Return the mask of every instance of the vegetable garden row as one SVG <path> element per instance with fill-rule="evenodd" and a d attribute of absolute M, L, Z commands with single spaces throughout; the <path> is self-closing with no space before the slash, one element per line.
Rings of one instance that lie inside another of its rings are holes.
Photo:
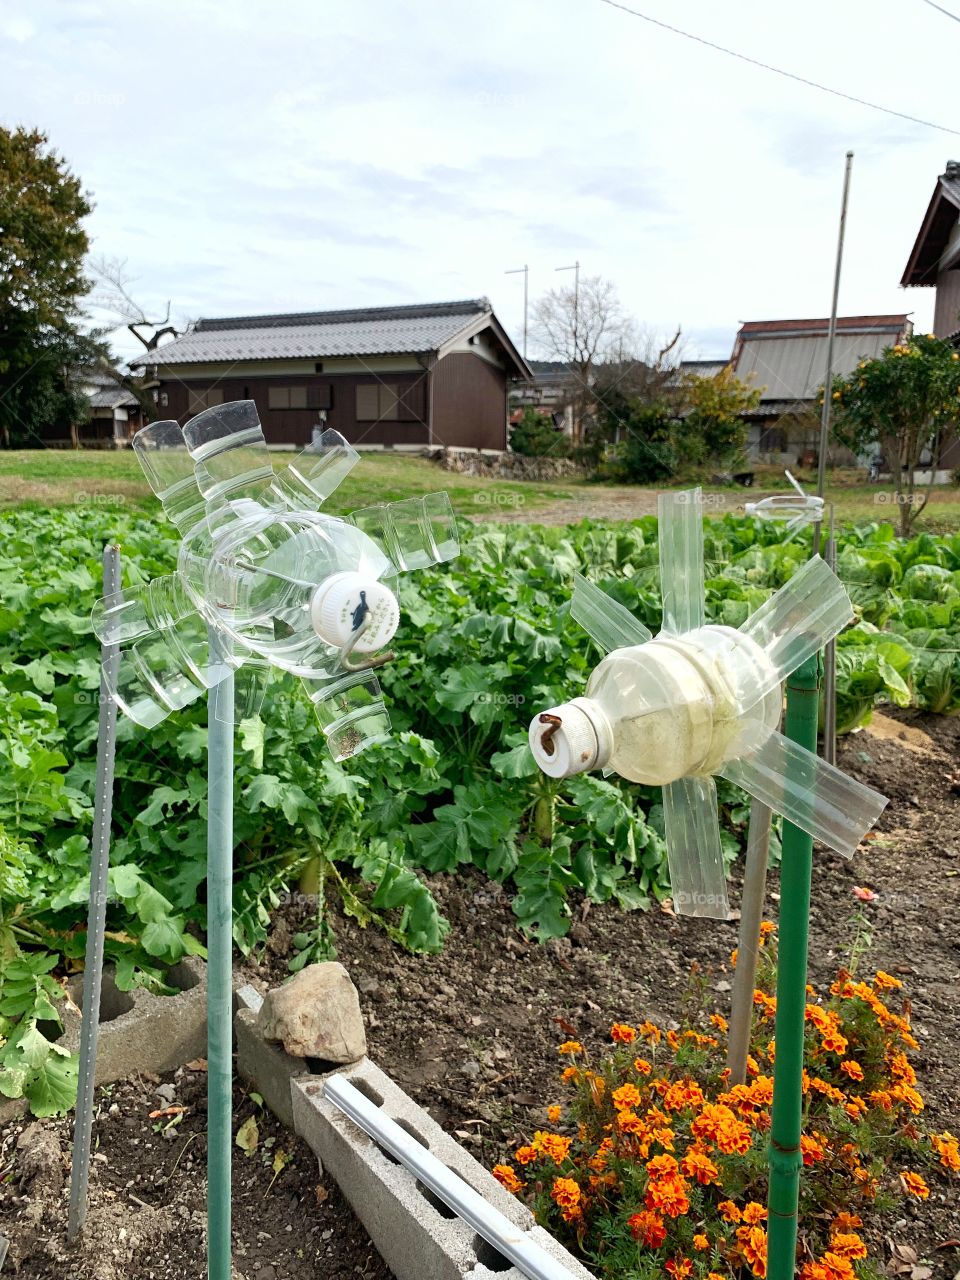
<path fill-rule="evenodd" d="M 240 726 L 236 784 L 235 941 L 246 952 L 261 944 L 282 892 L 297 888 L 316 897 L 315 925 L 296 937 L 296 967 L 334 952 L 326 903 L 335 896 L 349 914 L 378 923 L 411 949 L 437 950 L 447 928 L 419 872 L 451 872 L 468 863 L 511 887 L 519 926 L 544 939 L 566 932 L 571 891 L 632 909 L 668 893 L 657 792 L 592 775 L 555 783 L 536 770 L 526 744 L 530 713 L 569 695 L 596 659 L 583 632 L 560 611 L 575 569 L 590 575 L 656 632 L 660 622 L 655 518 L 627 524 L 584 522 L 572 528 L 462 526 L 463 554 L 454 564 L 404 583 L 400 600 L 408 621 L 396 640 L 397 659 L 380 673 L 394 719 L 394 738 L 343 768 L 331 763 L 307 702 L 293 680 L 274 681 L 261 716 Z M 73 1063 L 52 1048 L 38 1024 L 56 1023 L 59 986 L 49 974 L 59 963 L 79 964 L 83 957 L 99 672 L 88 612 L 98 594 L 102 545 L 120 539 L 128 586 L 173 568 L 177 534 L 165 521 L 111 510 L 77 509 L 4 515 L 0 582 L 0 1093 L 27 1095 L 39 1115 L 64 1108 L 71 1102 Z M 206 844 L 205 778 L 206 708 L 202 702 L 146 734 L 120 720 L 107 949 L 122 989 L 140 982 L 161 989 L 165 967 L 188 951 L 201 952 Z M 837 568 L 858 610 L 858 621 L 838 641 L 838 725 L 843 732 L 862 724 L 880 700 L 944 713 L 960 707 L 960 535 L 898 540 L 886 524 L 842 533 Z M 809 554 L 801 540 L 782 545 L 776 526 L 730 516 L 707 523 L 707 620 L 738 626 Z M 747 807 L 742 793 L 719 781 L 725 851 L 734 859 L 745 831 Z"/>

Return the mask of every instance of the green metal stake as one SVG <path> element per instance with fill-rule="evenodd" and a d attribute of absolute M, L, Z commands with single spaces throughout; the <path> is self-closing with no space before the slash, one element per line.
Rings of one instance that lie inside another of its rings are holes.
<path fill-rule="evenodd" d="M 233 720 L 234 679 L 232 674 L 209 691 L 208 702 L 208 843 L 207 898 L 208 1185 L 207 1192 L 208 1228 L 208 1280 L 231 1280 L 232 1030 L 232 898 L 234 734 Z M 210 660 L 212 665 L 226 657 L 224 638 L 212 627 L 209 631 Z"/>
<path fill-rule="evenodd" d="M 799 1194 L 802 1155 L 800 1145 L 803 1103 L 802 1082 L 813 839 L 806 832 L 784 820 L 782 842 L 773 1108 L 769 1152 L 768 1236 L 768 1280 L 791 1280 L 795 1277 Z M 785 736 L 816 753 L 818 720 L 818 660 L 815 656 L 800 666 L 787 681 Z M 811 808 L 816 804 L 812 780 L 808 798 Z"/>

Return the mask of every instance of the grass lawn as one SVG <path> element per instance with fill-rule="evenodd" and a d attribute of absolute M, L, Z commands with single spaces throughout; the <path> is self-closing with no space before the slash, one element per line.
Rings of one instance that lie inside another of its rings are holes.
<path fill-rule="evenodd" d="M 385 451 L 364 453 L 362 464 L 347 478 L 328 506 L 337 514 L 378 501 L 390 501 L 446 488 L 457 513 L 471 518 L 564 524 L 588 517 L 627 520 L 656 511 L 656 488 L 592 483 L 584 480 L 521 483 L 464 476 L 444 471 L 423 457 Z M 0 509 L 19 506 L 116 505 L 152 512 L 158 508 L 132 451 L 31 450 L 0 452 Z M 896 524 L 897 510 L 890 485 L 870 486 L 857 482 L 856 473 L 838 473 L 828 484 L 828 498 L 835 502 L 838 521 L 859 523 L 888 520 Z M 704 488 L 707 514 L 719 515 L 742 508 L 744 502 L 761 497 L 764 491 L 787 488 L 781 472 L 772 468 L 760 468 L 755 488 Z M 938 485 L 915 528 L 947 532 L 960 531 L 960 488 Z M 279 466 L 291 456 L 283 453 L 273 456 Z"/>

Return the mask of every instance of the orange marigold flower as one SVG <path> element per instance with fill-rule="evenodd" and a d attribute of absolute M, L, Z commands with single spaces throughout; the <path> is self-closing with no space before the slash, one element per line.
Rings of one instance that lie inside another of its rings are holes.
<path fill-rule="evenodd" d="M 729 960 L 732 968 L 736 968 L 737 963 L 738 959 L 738 948 L 734 948 L 730 954 Z"/>
<path fill-rule="evenodd" d="M 839 1055 L 846 1053 L 848 1046 L 848 1039 L 835 1030 L 830 1030 L 822 1037 L 822 1045 L 825 1051 L 835 1053 Z"/>
<path fill-rule="evenodd" d="M 816 1273 L 819 1280 L 855 1280 L 855 1273 L 851 1261 L 832 1250 L 828 1250 L 823 1256 L 819 1264 L 820 1270 Z"/>
<path fill-rule="evenodd" d="M 554 1180 L 551 1191 L 551 1198 L 561 1207 L 573 1208 L 580 1204 L 581 1197 L 581 1189 L 579 1185 L 573 1178 L 559 1177 Z"/>
<path fill-rule="evenodd" d="M 870 1101 L 885 1111 L 889 1113 L 892 1109 L 893 1100 L 890 1092 L 886 1090 L 872 1090 L 869 1095 Z"/>
<path fill-rule="evenodd" d="M 662 1037 L 662 1033 L 658 1027 L 650 1021 L 646 1020 L 639 1026 L 639 1035 L 653 1043 L 659 1043 Z"/>
<path fill-rule="evenodd" d="M 699 1108 L 704 1100 L 703 1091 L 697 1083 L 689 1078 L 672 1083 L 663 1095 L 663 1104 L 667 1111 L 681 1111 L 688 1107 Z"/>
<path fill-rule="evenodd" d="M 679 1217 L 688 1212 L 690 1207 L 686 1183 L 681 1177 L 667 1178 L 649 1182 L 644 1200 L 648 1208 L 665 1214 L 670 1217 Z"/>
<path fill-rule="evenodd" d="M 725 1200 L 718 1203 L 717 1208 L 719 1212 L 726 1222 L 735 1224 L 741 1221 L 742 1215 L 740 1210 L 732 1200 Z"/>
<path fill-rule="evenodd" d="M 675 1158 L 668 1154 L 661 1154 L 649 1160 L 645 1166 L 648 1174 L 652 1179 L 669 1178 L 676 1177 L 679 1171 L 679 1165 Z"/>
<path fill-rule="evenodd" d="M 929 1188 L 921 1175 L 915 1172 L 905 1171 L 900 1174 L 901 1183 L 906 1194 L 918 1199 L 926 1199 L 929 1195 Z"/>
<path fill-rule="evenodd" d="M 710 1247 L 708 1237 L 704 1234 L 698 1233 L 693 1236 L 692 1244 L 694 1248 L 700 1251 L 706 1251 Z"/>
<path fill-rule="evenodd" d="M 867 1257 L 868 1251 L 866 1245 L 859 1235 L 853 1232 L 835 1232 L 832 1236 L 830 1242 L 830 1250 L 841 1257 L 852 1259 L 861 1259 Z"/>
<path fill-rule="evenodd" d="M 833 1232 L 847 1231 L 863 1226 L 863 1220 L 858 1214 L 842 1211 L 837 1214 L 833 1220 L 831 1228 Z"/>
<path fill-rule="evenodd" d="M 517 1176 L 514 1170 L 510 1165 L 502 1164 L 496 1164 L 492 1170 L 493 1175 L 506 1190 L 514 1194 L 519 1194 L 525 1185 L 523 1181 Z"/>
<path fill-rule="evenodd" d="M 610 1030 L 610 1035 L 612 1040 L 618 1043 L 629 1044 L 633 1043 L 637 1037 L 637 1031 L 633 1026 L 623 1023 L 614 1023 Z"/>
<path fill-rule="evenodd" d="M 851 1059 L 847 1059 L 840 1062 L 840 1069 L 851 1079 L 855 1081 L 862 1081 L 864 1077 L 863 1070 L 859 1063 Z"/>
<path fill-rule="evenodd" d="M 651 1063 L 644 1059 L 639 1057 L 634 1059 L 633 1066 L 636 1071 L 641 1075 L 646 1076 L 650 1075 L 652 1068 Z"/>
<path fill-rule="evenodd" d="M 803 1164 L 808 1166 L 822 1159 L 825 1154 L 825 1148 L 816 1138 L 806 1135 L 802 1135 L 800 1140 Z"/>
<path fill-rule="evenodd" d="M 743 1223 L 754 1227 L 767 1219 L 767 1209 L 761 1204 L 755 1201 L 750 1201 L 744 1208 L 741 1215 Z"/>
<path fill-rule="evenodd" d="M 710 1015 L 710 1023 L 723 1033 L 728 1032 L 728 1024 L 726 1019 L 719 1013 L 714 1013 Z"/>
<path fill-rule="evenodd" d="M 616 1123 L 619 1131 L 641 1137 L 647 1133 L 647 1127 L 644 1121 L 631 1110 L 625 1110 L 618 1113 Z"/>
<path fill-rule="evenodd" d="M 570 1055 L 584 1053 L 583 1045 L 578 1041 L 570 1040 L 562 1043 L 558 1048 L 559 1055 Z"/>
<path fill-rule="evenodd" d="M 558 1105 L 551 1105 L 547 1107 L 547 1114 L 548 1120 L 551 1124 L 555 1125 L 559 1123 L 561 1115 L 561 1107 Z"/>
<path fill-rule="evenodd" d="M 749 1099 L 755 1107 L 768 1106 L 772 1103 L 773 1095 L 773 1078 L 768 1076 L 758 1074 L 749 1087 L 748 1093 Z"/>
<path fill-rule="evenodd" d="M 672 1151 L 674 1148 L 674 1130 L 668 1127 L 659 1127 L 653 1129 L 650 1134 L 651 1141 L 655 1142 L 661 1146 L 667 1151 Z"/>
<path fill-rule="evenodd" d="M 741 1226 L 737 1232 L 737 1240 L 741 1254 L 755 1276 L 761 1278 L 766 1276 L 767 1262 L 767 1234 L 761 1226 Z"/>
<path fill-rule="evenodd" d="M 667 1044 L 674 1053 L 680 1048 L 680 1039 L 676 1031 L 671 1030 L 667 1031 L 665 1039 Z"/>
<path fill-rule="evenodd" d="M 873 982 L 874 986 L 879 990 L 892 990 L 902 988 L 902 982 L 895 977 L 879 969 L 875 974 Z"/>
<path fill-rule="evenodd" d="M 640 1092 L 633 1084 L 627 1083 L 614 1090 L 611 1095 L 611 1100 L 616 1110 L 620 1111 L 633 1109 L 639 1105 L 642 1099 Z"/>
<path fill-rule="evenodd" d="M 691 1275 L 693 1264 L 690 1259 L 670 1259 L 665 1264 L 665 1270 L 676 1280 L 684 1280 Z"/>
<path fill-rule="evenodd" d="M 719 1169 L 704 1153 L 691 1149 L 684 1156 L 681 1162 L 682 1170 L 686 1175 L 702 1185 L 707 1185 L 719 1180 Z"/>
<path fill-rule="evenodd" d="M 667 1230 L 662 1218 L 647 1208 L 633 1215 L 628 1220 L 627 1225 L 634 1239 L 652 1249 L 658 1248 L 666 1240 Z"/>
<path fill-rule="evenodd" d="M 897 1100 L 905 1102 L 911 1111 L 915 1114 L 919 1114 L 924 1108 L 923 1098 L 917 1090 L 908 1085 L 902 1083 L 898 1083 L 890 1089 L 891 1096 Z"/>
<path fill-rule="evenodd" d="M 955 1137 L 946 1130 L 941 1134 L 931 1135 L 931 1144 L 938 1155 L 941 1163 L 945 1168 L 953 1172 L 960 1172 L 960 1145 Z"/>
<path fill-rule="evenodd" d="M 533 1138 L 532 1145 L 537 1153 L 548 1157 L 558 1164 L 562 1163 L 567 1158 L 572 1139 L 560 1135 L 541 1131 L 536 1131 Z"/>
<path fill-rule="evenodd" d="M 776 926 L 773 922 L 767 921 L 762 921 L 760 927 L 760 935 L 762 939 L 764 939 L 776 931 Z"/>
<path fill-rule="evenodd" d="M 515 1153 L 515 1158 L 522 1166 L 532 1162 L 538 1158 L 538 1151 L 531 1145 L 525 1145 L 517 1149 Z"/>
<path fill-rule="evenodd" d="M 561 1078 L 566 1082 L 578 1079 L 580 1075 L 579 1069 L 575 1066 L 568 1066 L 561 1074 Z"/>

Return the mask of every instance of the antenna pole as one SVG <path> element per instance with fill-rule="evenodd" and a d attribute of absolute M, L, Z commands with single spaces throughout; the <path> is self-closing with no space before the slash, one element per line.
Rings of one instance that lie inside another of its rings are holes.
<path fill-rule="evenodd" d="M 208 1089 L 208 1280 L 231 1280 L 232 1004 L 232 903 L 234 736 L 234 678 L 232 673 L 209 691 L 208 705 L 207 1023 Z M 228 658 L 228 640 L 214 627 L 209 628 L 210 662 Z"/>
<path fill-rule="evenodd" d="M 832 399 L 833 359 L 837 320 L 839 294 L 853 153 L 849 150 L 846 155 L 831 308 L 828 330 L 824 390 L 821 416 L 818 459 L 817 496 L 824 497 Z M 813 542 L 814 553 L 819 552 L 820 538 L 820 523 L 814 525 Z"/>
<path fill-rule="evenodd" d="M 527 357 L 528 337 L 528 287 L 529 267 L 526 263 L 522 268 L 514 269 L 506 271 L 505 274 L 523 274 L 524 279 L 523 284 L 523 342 L 522 353 L 525 361 Z"/>

